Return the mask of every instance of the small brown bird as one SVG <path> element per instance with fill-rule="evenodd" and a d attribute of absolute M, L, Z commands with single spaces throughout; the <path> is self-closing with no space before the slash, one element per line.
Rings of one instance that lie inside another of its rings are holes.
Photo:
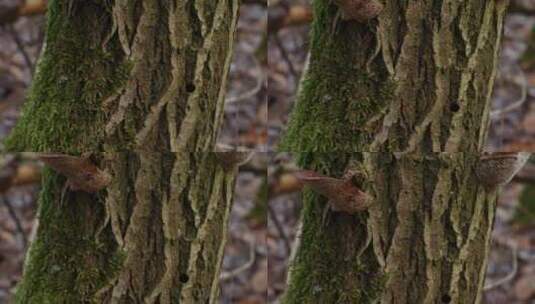
<path fill-rule="evenodd" d="M 377 0 L 334 0 L 334 3 L 339 6 L 341 12 L 341 16 L 342 20 L 355 20 L 359 22 L 365 22 L 378 16 L 383 9 L 383 5 Z"/>
<path fill-rule="evenodd" d="M 332 210 L 352 214 L 367 209 L 370 203 L 370 196 L 355 186 L 350 178 L 345 179 L 341 179 L 324 176 L 313 171 L 306 170 L 296 172 L 295 175 L 300 182 L 308 186 L 313 190 L 329 199 L 329 204 Z"/>
<path fill-rule="evenodd" d="M 216 147 L 217 152 L 215 154 L 218 160 L 223 167 L 227 169 L 231 169 L 239 166 L 249 161 L 252 157 L 254 153 L 252 150 L 247 149 L 240 147 L 233 147 L 226 145 L 221 144 L 217 144 Z"/>
<path fill-rule="evenodd" d="M 79 191 L 79 190 L 90 193 L 94 193 L 106 187 L 109 183 L 111 179 L 110 175 L 96 167 L 90 160 L 89 157 L 80 157 L 61 154 L 39 153 L 38 158 L 53 169 L 67 178 L 67 186 L 74 191 Z"/>
<path fill-rule="evenodd" d="M 487 189 L 492 190 L 499 186 L 509 183 L 512 179 L 525 164 L 530 157 L 531 153 L 529 152 L 495 152 L 497 153 L 485 154 L 480 157 L 480 158 L 476 168 L 476 174 L 480 183 Z"/>
<path fill-rule="evenodd" d="M 249 161 L 253 155 L 254 154 L 250 151 L 229 151 L 225 152 L 215 152 L 216 156 L 219 161 L 223 166 L 224 167 L 228 169 L 232 168 L 236 166 L 239 166 Z"/>

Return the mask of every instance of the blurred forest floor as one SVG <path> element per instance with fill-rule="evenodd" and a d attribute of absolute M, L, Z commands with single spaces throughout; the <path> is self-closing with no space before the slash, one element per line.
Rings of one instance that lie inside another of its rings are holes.
<path fill-rule="evenodd" d="M 246 146 L 257 151 L 253 160 L 240 169 L 221 278 L 221 303 L 255 304 L 274 303 L 285 289 L 286 270 L 301 207 L 299 194 L 300 186 L 291 173 L 294 167 L 291 154 L 275 153 L 277 143 L 287 122 L 307 56 L 309 27 L 312 16 L 309 2 L 304 0 L 270 0 L 268 9 L 264 0 L 242 0 L 226 103 L 224 125 L 218 142 L 234 146 Z M 506 22 L 505 33 L 493 99 L 493 117 L 487 146 L 489 151 L 504 150 L 535 151 L 535 0 L 514 1 Z M 500 198 L 493 237 L 494 241 L 488 266 L 485 303 L 535 303 L 535 189 L 535 164 L 529 164 L 503 192 Z M 10 155 L 0 155 L 0 304 L 9 303 L 16 284 L 20 278 L 24 256 L 35 220 L 41 165 L 35 159 Z M 42 11 L 3 24 L 0 11 L 0 143 L 17 121 L 44 37 L 43 29 L 46 21 Z M 44 0 L 32 0 L 27 3 L 38 3 Z"/>

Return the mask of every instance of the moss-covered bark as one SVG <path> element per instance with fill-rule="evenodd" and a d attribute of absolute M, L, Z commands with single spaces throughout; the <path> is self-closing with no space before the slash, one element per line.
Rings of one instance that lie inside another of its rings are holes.
<path fill-rule="evenodd" d="M 40 58 L 35 79 L 20 121 L 5 143 L 10 151 L 30 151 L 75 154 L 91 152 L 91 160 L 112 177 L 111 185 L 96 194 L 65 188 L 66 178 L 53 171 L 45 172 L 39 204 L 40 225 L 26 261 L 23 278 L 16 291 L 16 303 L 216 303 L 218 299 L 218 279 L 236 170 L 220 163 L 213 150 L 222 116 L 224 93 L 237 16 L 238 0 L 153 1 L 145 0 L 90 1 L 50 0 L 49 5 L 46 45 Z"/>
<path fill-rule="evenodd" d="M 460 152 L 479 151 L 484 143 L 488 121 L 489 100 L 495 75 L 495 69 L 507 1 L 470 0 L 414 1 L 385 1 L 385 7 L 377 19 L 364 24 L 336 19 L 337 7 L 329 0 L 315 0 L 311 47 L 310 65 L 301 85 L 301 92 L 291 118 L 287 133 L 280 147 L 281 150 L 298 152 L 409 151 Z"/>
<path fill-rule="evenodd" d="M 224 168 L 212 152 L 182 153 L 127 152 L 100 155 L 102 165 L 107 167 L 114 180 L 108 188 L 100 193 L 93 194 L 67 191 L 62 198 L 62 189 L 65 179 L 51 171 L 45 172 L 39 204 L 39 228 L 26 262 L 23 279 L 17 288 L 16 303 L 218 303 L 219 268 L 222 258 L 226 235 L 226 227 L 232 199 L 236 171 Z"/>
<path fill-rule="evenodd" d="M 315 168 L 332 176 L 340 176 L 346 167 L 361 173 L 355 183 L 375 198 L 369 211 L 356 215 L 332 212 L 327 214 L 326 223 L 322 226 L 322 216 L 327 198 L 305 191 L 303 198 L 305 206 L 302 216 L 302 229 L 289 277 L 289 284 L 283 303 L 378 303 L 443 303 L 477 303 L 482 286 L 486 267 L 486 260 L 495 208 L 495 194 L 486 192 L 478 183 L 473 170 L 479 155 L 471 153 L 439 153 L 423 156 L 414 154 L 397 157 L 390 153 L 302 153 L 300 159 L 302 166 Z"/>
<path fill-rule="evenodd" d="M 301 85 L 300 94 L 280 149 L 294 152 L 301 166 L 338 178 L 350 169 L 360 172 L 353 182 L 375 198 L 368 211 L 355 215 L 329 212 L 326 224 L 322 226 L 322 215 L 327 199 L 305 190 L 301 232 L 288 280 L 288 288 L 282 303 L 479 303 L 495 207 L 495 194 L 486 192 L 477 182 L 473 169 L 484 145 L 489 119 L 489 101 L 494 79 L 506 1 L 461 0 L 427 1 L 383 1 L 384 8 L 379 17 L 364 24 L 336 19 L 338 8 L 329 0 L 315 0 L 310 63 Z"/>
<path fill-rule="evenodd" d="M 127 149 L 143 149 L 157 151 L 212 151 L 222 117 L 225 86 L 230 61 L 238 7 L 238 0 L 154 1 L 135 0 L 101 1 L 52 0 L 49 5 L 47 36 L 30 94 L 23 111 L 23 116 L 6 142 L 6 148 L 13 151 L 66 152 L 76 153 L 88 151 L 119 151 Z"/>

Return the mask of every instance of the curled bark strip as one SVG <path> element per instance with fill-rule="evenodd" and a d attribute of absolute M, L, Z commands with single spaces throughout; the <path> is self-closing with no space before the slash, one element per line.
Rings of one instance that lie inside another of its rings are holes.
<path fill-rule="evenodd" d="M 513 177 L 518 173 L 530 157 L 531 153 L 527 152 L 498 152 L 496 153 L 488 154 L 481 156 L 476 169 L 476 173 L 481 184 L 485 186 L 488 189 L 493 189 L 500 185 L 504 185 L 510 182 Z"/>
<path fill-rule="evenodd" d="M 298 180 L 305 185 L 309 186 L 312 190 L 328 198 L 329 198 L 329 204 L 332 210 L 352 214 L 367 209 L 369 206 L 371 201 L 369 195 L 353 185 L 351 178 L 345 179 L 341 179 L 324 176 L 313 171 L 304 170 L 296 172 L 295 175 Z"/>

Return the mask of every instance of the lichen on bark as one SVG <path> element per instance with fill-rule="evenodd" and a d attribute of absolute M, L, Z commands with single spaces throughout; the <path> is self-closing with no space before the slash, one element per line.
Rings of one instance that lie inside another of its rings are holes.
<path fill-rule="evenodd" d="M 202 1 L 114 1 L 66 1 L 52 0 L 49 4 L 46 42 L 22 117 L 6 142 L 6 149 L 13 151 L 29 151 L 79 153 L 89 151 L 122 151 L 140 148 L 158 151 L 214 151 L 214 145 L 222 119 L 227 75 L 230 63 L 238 9 L 238 0 Z"/>
<path fill-rule="evenodd" d="M 236 170 L 229 170 L 219 163 L 215 153 L 209 152 L 158 153 L 138 151 L 97 155 L 102 165 L 107 167 L 111 175 L 116 177 L 108 188 L 96 194 L 68 190 L 62 195 L 65 178 L 49 170 L 45 172 L 39 204 L 39 226 L 35 241 L 31 245 L 24 269 L 23 279 L 17 288 L 15 303 L 131 303 L 216 303 L 218 299 L 219 273 L 226 237 L 227 224 L 233 197 Z"/>
<path fill-rule="evenodd" d="M 336 18 L 338 8 L 329 0 L 315 0 L 311 42 L 310 64 L 302 82 L 300 92 L 285 135 L 279 149 L 285 151 L 314 151 L 318 152 L 337 151 L 397 151 L 470 152 L 481 151 L 486 137 L 490 96 L 494 79 L 507 1 L 460 0 L 413 2 L 385 1 L 384 8 L 379 17 L 364 24 L 353 21 L 342 21 Z"/>
<path fill-rule="evenodd" d="M 109 186 L 95 194 L 65 189 L 65 177 L 49 171 L 44 175 L 39 214 L 41 224 L 28 255 L 22 281 L 17 289 L 17 303 L 217 303 L 218 277 L 226 236 L 226 227 L 232 201 L 236 171 L 221 165 L 213 151 L 223 113 L 225 85 L 230 61 L 239 4 L 238 0 L 205 1 L 99 0 L 50 0 L 46 43 L 23 115 L 5 145 L 12 151 L 52 152 L 73 155 L 89 152 L 96 166 L 111 176 Z"/>
<path fill-rule="evenodd" d="M 373 124 L 367 120 L 371 117 L 378 117 L 386 108 L 393 96 L 394 85 L 385 69 L 374 61 L 377 57 L 378 40 L 374 33 L 370 30 L 374 23 L 367 26 L 356 26 L 351 22 L 336 22 L 336 6 L 329 1 L 314 1 L 315 18 L 312 27 L 310 65 L 301 82 L 300 93 L 289 123 L 288 130 L 279 149 L 286 151 L 310 151 L 325 152 L 334 150 L 339 151 L 354 151 L 359 149 L 372 139 Z M 322 127 L 318 128 L 319 123 Z"/>
<path fill-rule="evenodd" d="M 480 300 L 495 209 L 495 196 L 479 185 L 473 169 L 484 146 L 489 120 L 489 105 L 495 73 L 507 1 L 455 0 L 417 2 L 386 0 L 378 18 L 364 23 L 338 20 L 336 6 L 329 0 L 314 0 L 314 23 L 312 27 L 310 63 L 302 81 L 297 103 L 292 113 L 287 131 L 279 147 L 283 151 L 294 152 L 302 168 L 333 177 L 340 177 L 355 163 L 369 174 L 359 187 L 376 198 L 368 210 L 356 216 L 332 212 L 328 213 L 326 226 L 321 224 L 326 198 L 305 191 L 301 233 L 288 277 L 288 287 L 282 303 L 437 303 L 447 298 L 453 303 L 476 303 Z"/>
<path fill-rule="evenodd" d="M 50 1 L 48 13 L 47 33 L 44 48 L 39 60 L 36 73 L 21 118 L 5 143 L 9 151 L 26 151 L 78 153 L 82 151 L 98 151 L 104 134 L 101 127 L 105 118 L 100 106 L 101 101 L 111 95 L 125 83 L 129 68 L 126 59 L 118 53 L 119 47 L 117 39 L 107 39 L 113 22 L 108 12 L 109 7 L 89 0 L 85 5 L 69 4 L 73 1 Z"/>
<path fill-rule="evenodd" d="M 495 196 L 477 183 L 477 177 L 473 169 L 479 158 L 478 154 L 471 153 L 409 154 L 398 156 L 388 153 L 299 153 L 299 161 L 302 166 L 323 171 L 332 176 L 341 176 L 350 162 L 359 162 L 368 174 L 367 180 L 358 186 L 375 198 L 367 212 L 353 215 L 330 211 L 323 223 L 323 211 L 328 199 L 305 190 L 303 197 L 302 229 L 294 258 L 290 267 L 288 287 L 282 303 L 312 303 L 316 302 L 367 303 L 436 303 L 446 296 L 454 302 L 476 303 L 482 287 L 495 206 Z"/>

